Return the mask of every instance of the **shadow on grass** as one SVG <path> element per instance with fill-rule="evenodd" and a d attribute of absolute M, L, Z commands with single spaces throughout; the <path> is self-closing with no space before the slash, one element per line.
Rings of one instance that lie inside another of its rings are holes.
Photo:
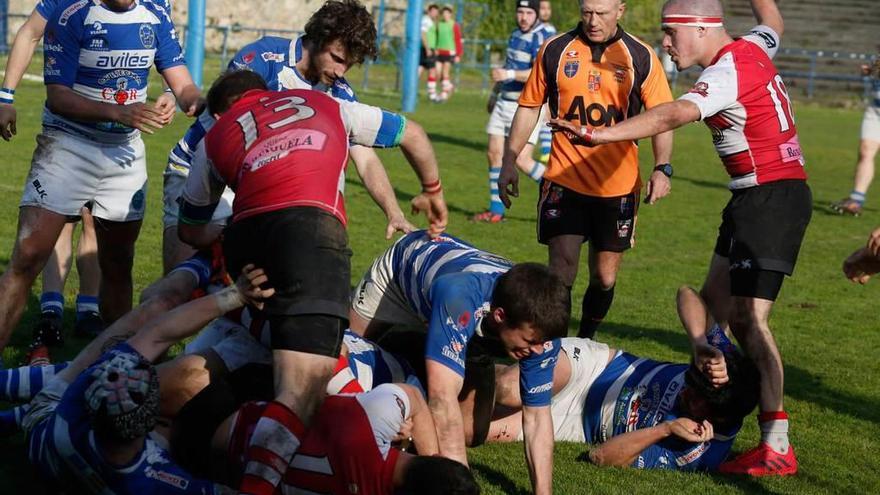
<path fill-rule="evenodd" d="M 443 134 L 429 133 L 429 137 L 432 143 L 442 143 L 482 152 L 486 152 L 488 146 L 486 134 L 481 135 L 485 139 L 482 141 L 476 141 Z"/>
<path fill-rule="evenodd" d="M 854 394 L 830 387 L 826 384 L 835 380 L 831 377 L 824 377 L 806 369 L 785 363 L 785 394 L 789 397 L 814 404 L 853 418 L 876 423 L 880 422 L 880 403 L 865 396 Z M 597 333 L 597 340 L 602 341 L 604 336 L 613 335 L 628 341 L 635 341 L 648 339 L 664 345 L 675 351 L 690 353 L 690 343 L 684 332 L 611 323 L 603 323 Z"/>
<path fill-rule="evenodd" d="M 498 470 L 481 463 L 470 464 L 473 470 L 477 472 L 479 476 L 492 485 L 502 490 L 505 494 L 528 495 L 529 491 L 517 487 L 516 483 L 505 474 Z"/>
<path fill-rule="evenodd" d="M 696 186 L 711 189 L 729 190 L 726 183 L 691 178 L 684 176 L 676 175 L 673 181 L 682 181 Z"/>

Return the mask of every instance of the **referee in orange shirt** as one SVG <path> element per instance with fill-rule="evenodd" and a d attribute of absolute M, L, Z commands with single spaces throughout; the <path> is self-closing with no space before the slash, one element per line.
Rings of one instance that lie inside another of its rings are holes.
<path fill-rule="evenodd" d="M 623 30 L 618 24 L 625 11 L 625 3 L 620 0 L 581 0 L 581 21 L 576 28 L 551 39 L 542 47 L 521 97 L 505 149 L 499 187 L 502 202 L 510 208 L 510 196 L 518 197 L 517 157 L 538 120 L 542 104 L 548 103 L 552 118 L 561 118 L 585 126 L 598 127 L 614 125 L 642 111 L 673 100 L 661 63 L 651 47 Z M 582 243 L 589 242 L 589 286 L 583 297 L 579 337 L 591 338 L 612 304 L 617 272 L 624 252 L 632 246 L 641 186 L 637 142 L 628 142 L 593 148 L 573 144 L 557 132 L 553 138 L 551 156 L 542 182 L 538 210 L 538 240 L 549 247 L 549 266 L 570 288 L 575 282 Z M 669 193 L 672 173 L 670 162 L 673 139 L 672 131 L 652 137 L 655 166 L 648 182 L 646 202 L 652 204 Z"/>

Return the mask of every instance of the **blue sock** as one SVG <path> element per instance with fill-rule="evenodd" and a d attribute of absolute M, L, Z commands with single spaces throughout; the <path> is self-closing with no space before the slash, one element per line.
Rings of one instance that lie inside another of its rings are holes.
<path fill-rule="evenodd" d="M 93 296 L 88 296 L 79 294 L 76 298 L 76 320 L 79 321 L 89 313 L 99 314 L 99 301 L 97 297 Z"/>
<path fill-rule="evenodd" d="M 541 162 L 535 161 L 531 170 L 529 173 L 530 178 L 532 178 L 536 182 L 540 182 L 545 172 L 546 168 Z"/>
<path fill-rule="evenodd" d="M 24 417 L 30 408 L 30 404 L 24 404 L 5 411 L 0 411 L 0 436 L 9 436 L 21 431 L 21 424 Z"/>
<path fill-rule="evenodd" d="M 852 200 L 856 202 L 860 205 L 863 205 L 865 201 L 866 197 L 865 193 L 862 193 L 854 190 L 850 193 L 849 198 Z"/>
<path fill-rule="evenodd" d="M 548 155 L 551 151 L 552 133 L 549 128 L 546 127 L 546 125 L 542 125 L 542 128 L 539 133 L 540 151 L 542 156 Z"/>
<path fill-rule="evenodd" d="M 489 211 L 495 214 L 504 215 L 505 211 L 504 206 L 500 199 L 499 193 L 498 180 L 500 176 L 501 168 L 500 166 L 496 167 L 490 167 L 489 172 L 490 198 L 490 204 Z"/>
<path fill-rule="evenodd" d="M 41 313 L 50 313 L 59 317 L 63 317 L 64 299 L 63 293 L 55 292 L 43 292 L 40 299 Z"/>
<path fill-rule="evenodd" d="M 0 400 L 11 401 L 30 401 L 55 375 L 68 366 L 68 362 L 45 366 L 23 366 L 18 368 L 4 369 L 0 370 Z"/>

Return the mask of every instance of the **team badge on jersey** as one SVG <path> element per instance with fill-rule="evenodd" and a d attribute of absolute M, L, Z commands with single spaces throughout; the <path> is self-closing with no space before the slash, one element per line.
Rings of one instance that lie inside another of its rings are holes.
<path fill-rule="evenodd" d="M 250 65 L 248 64 L 252 63 L 255 58 L 256 54 L 256 53 L 252 51 L 247 53 L 242 56 L 242 61 L 246 64 Z"/>
<path fill-rule="evenodd" d="M 694 87 L 688 92 L 690 93 L 697 94 L 703 97 L 708 97 L 708 93 L 709 85 L 705 82 L 701 81 L 696 83 Z"/>
<path fill-rule="evenodd" d="M 567 61 L 564 66 L 564 74 L 569 78 L 573 78 L 577 73 L 579 69 L 579 61 L 575 60 L 573 61 Z"/>
<path fill-rule="evenodd" d="M 614 75 L 615 81 L 618 83 L 624 83 L 626 79 L 627 75 L 627 68 L 623 67 L 616 67 Z"/>
<path fill-rule="evenodd" d="M 152 25 L 144 23 L 140 26 L 139 31 L 139 35 L 141 43 L 144 47 L 149 49 L 154 47 L 156 39 L 155 33 L 153 29 Z"/>
<path fill-rule="evenodd" d="M 590 70 L 589 74 L 588 83 L 588 90 L 592 92 L 598 92 L 601 87 L 601 73 L 596 70 Z"/>

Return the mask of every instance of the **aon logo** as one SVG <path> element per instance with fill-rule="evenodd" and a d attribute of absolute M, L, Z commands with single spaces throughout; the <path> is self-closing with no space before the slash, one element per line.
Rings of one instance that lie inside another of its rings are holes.
<path fill-rule="evenodd" d="M 586 105 L 583 96 L 576 96 L 569 107 L 563 118 L 570 121 L 577 119 L 581 125 L 589 125 L 593 127 L 606 126 L 622 122 L 625 118 L 623 111 L 614 105 L 606 107 L 599 103 L 595 102 Z"/>

